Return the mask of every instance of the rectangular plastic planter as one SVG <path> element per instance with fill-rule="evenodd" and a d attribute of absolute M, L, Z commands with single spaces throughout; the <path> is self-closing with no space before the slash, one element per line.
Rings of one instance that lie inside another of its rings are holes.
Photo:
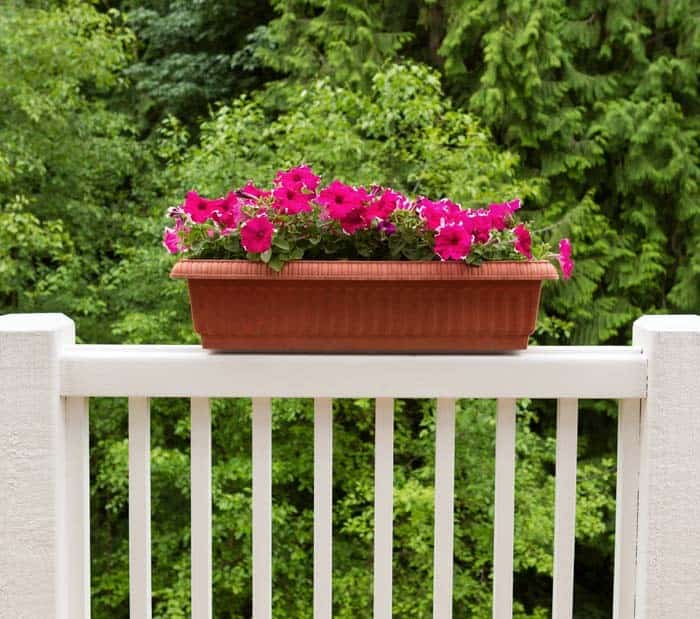
<path fill-rule="evenodd" d="M 424 352 L 449 353 L 524 349 L 536 323 L 542 279 L 558 279 L 557 270 L 547 261 L 507 261 L 485 263 L 478 268 L 450 262 L 350 261 L 301 261 L 288 263 L 280 274 L 263 264 L 240 260 L 180 260 L 173 269 L 170 277 L 188 279 L 193 324 L 205 348 L 241 352 Z"/>

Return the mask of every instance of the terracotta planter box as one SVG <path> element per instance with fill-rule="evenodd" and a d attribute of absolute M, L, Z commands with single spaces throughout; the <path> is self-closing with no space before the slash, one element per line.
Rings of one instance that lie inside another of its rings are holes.
<path fill-rule="evenodd" d="M 557 270 L 548 262 L 490 262 L 478 267 L 446 262 L 346 261 L 301 261 L 288 263 L 280 274 L 262 264 L 240 260 L 180 260 L 172 270 L 171 277 L 188 279 L 193 322 L 205 348 L 241 352 L 440 352 L 503 351 L 527 348 L 528 335 L 535 329 L 542 279 L 558 279 Z"/>

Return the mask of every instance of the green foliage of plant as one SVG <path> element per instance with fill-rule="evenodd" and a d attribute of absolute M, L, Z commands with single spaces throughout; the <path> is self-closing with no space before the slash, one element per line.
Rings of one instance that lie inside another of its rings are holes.
<path fill-rule="evenodd" d="M 393 58 L 402 46 L 412 38 L 411 32 L 399 32 L 385 25 L 383 21 L 387 15 L 405 15 L 406 3 L 394 0 L 380 3 L 364 0 L 271 0 L 276 14 L 275 19 L 258 28 L 257 36 L 251 38 L 248 48 L 248 55 L 262 66 L 268 66 L 283 74 L 292 74 L 307 81 L 319 77 L 331 76 L 335 82 L 351 88 L 366 85 L 366 77 L 374 75 L 387 58 Z"/>
<path fill-rule="evenodd" d="M 18 305 L 22 303 L 22 296 L 55 269 L 69 261 L 73 252 L 73 245 L 70 238 L 65 232 L 60 220 L 49 221 L 42 225 L 36 216 L 26 211 L 27 200 L 18 195 L 11 203 L 0 205 L 0 298 L 6 298 L 10 304 Z"/>

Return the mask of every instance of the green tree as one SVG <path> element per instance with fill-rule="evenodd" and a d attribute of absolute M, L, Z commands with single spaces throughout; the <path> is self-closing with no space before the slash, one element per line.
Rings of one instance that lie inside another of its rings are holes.
<path fill-rule="evenodd" d="M 131 33 L 113 24 L 115 15 L 98 13 L 89 3 L 69 2 L 63 8 L 39 9 L 12 2 L 0 6 L 0 217 L 3 223 L 0 268 L 12 285 L 0 285 L 0 309 L 26 311 L 46 307 L 42 299 L 78 316 L 94 311 L 84 293 L 95 285 L 97 274 L 110 269 L 114 244 L 123 231 L 134 224 L 125 218 L 129 178 L 136 172 L 139 147 L 134 141 L 129 118 L 110 109 L 105 97 L 121 86 L 120 70 L 129 63 L 128 49 L 133 40 Z"/>
<path fill-rule="evenodd" d="M 257 65 L 251 66 L 251 60 L 245 53 L 247 38 L 259 26 L 266 23 L 272 16 L 272 10 L 268 3 L 254 0 L 209 0 L 205 2 L 191 2 L 184 0 L 157 0 L 139 1 L 125 0 L 116 4 L 127 15 L 127 22 L 138 37 L 138 59 L 125 70 L 134 85 L 129 102 L 146 122 L 148 130 L 165 115 L 173 113 L 195 128 L 210 105 L 259 86 L 275 74 Z"/>
<path fill-rule="evenodd" d="M 631 320 L 645 311 L 697 311 L 700 306 L 700 208 L 698 204 L 699 163 L 697 66 L 700 56 L 699 5 L 695 2 L 596 2 L 572 3 L 561 0 L 516 0 L 501 8 L 495 3 L 467 2 L 454 6 L 440 51 L 446 59 L 446 77 L 452 89 L 465 89 L 467 106 L 479 114 L 504 144 L 520 153 L 525 169 L 546 180 L 539 204 L 551 225 L 571 233 L 578 245 L 579 267 L 575 285 L 550 296 L 550 308 L 572 321 L 574 342 L 593 343 L 628 335 Z"/>

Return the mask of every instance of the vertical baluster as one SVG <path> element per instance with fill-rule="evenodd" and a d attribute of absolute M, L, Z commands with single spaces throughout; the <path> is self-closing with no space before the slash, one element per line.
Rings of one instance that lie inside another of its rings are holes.
<path fill-rule="evenodd" d="M 553 619 L 571 619 L 573 614 L 573 599 L 576 496 L 578 401 L 574 399 L 562 399 L 558 400 L 557 417 L 555 503 L 554 563 L 553 574 Z"/>
<path fill-rule="evenodd" d="M 253 556 L 253 619 L 271 619 L 272 613 L 272 472 L 271 464 L 272 452 L 271 417 L 271 398 L 252 398 L 252 453 L 253 476 L 252 482 Z"/>
<path fill-rule="evenodd" d="M 376 402 L 375 417 L 375 485 L 374 542 L 374 619 L 392 619 L 392 547 L 393 525 L 393 444 L 394 422 L 394 403 L 392 398 L 378 398 Z"/>
<path fill-rule="evenodd" d="M 513 587 L 514 495 L 516 418 L 516 399 L 499 399 L 497 403 L 496 432 L 494 545 L 493 590 L 493 619 L 512 619 Z"/>
<path fill-rule="evenodd" d="M 151 542 L 150 519 L 151 514 L 150 497 L 150 411 L 148 398 L 139 397 L 129 398 L 129 556 L 130 619 L 151 619 Z"/>
<path fill-rule="evenodd" d="M 637 537 L 637 524 L 639 477 L 641 400 L 627 399 L 619 401 L 618 427 L 615 550 L 613 619 L 630 619 L 634 616 Z"/>
<path fill-rule="evenodd" d="M 88 397 L 68 397 L 65 403 L 66 427 L 66 500 L 68 544 L 68 615 L 71 619 L 90 619 L 90 529 L 89 438 Z"/>
<path fill-rule="evenodd" d="M 191 398 L 191 405 L 191 598 L 193 619 L 212 619 L 212 549 L 211 526 L 212 513 L 211 478 L 211 425 L 210 404 L 208 398 Z"/>
<path fill-rule="evenodd" d="M 317 398 L 314 403 L 315 408 L 314 429 L 314 585 L 313 598 L 315 619 L 331 619 L 332 615 L 332 400 L 328 398 Z"/>
<path fill-rule="evenodd" d="M 455 399 L 441 398 L 437 400 L 435 452 L 434 551 L 433 619 L 452 619 L 454 518 L 454 480 L 455 458 Z"/>

